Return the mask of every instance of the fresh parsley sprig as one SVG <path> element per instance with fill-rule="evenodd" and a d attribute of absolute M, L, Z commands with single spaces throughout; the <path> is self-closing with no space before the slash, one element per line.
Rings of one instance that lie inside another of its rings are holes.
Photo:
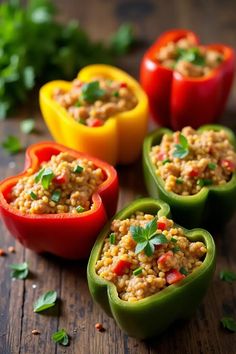
<path fill-rule="evenodd" d="M 52 307 L 56 305 L 55 304 L 57 297 L 57 292 L 55 291 L 48 291 L 39 297 L 34 304 L 34 312 L 40 312 Z"/>
<path fill-rule="evenodd" d="M 168 242 L 168 241 L 165 235 L 157 233 L 157 220 L 155 217 L 153 220 L 148 223 L 143 227 L 139 226 L 132 226 L 130 227 L 130 231 L 134 240 L 137 244 L 135 249 L 135 253 L 137 254 L 143 251 L 144 251 L 147 256 L 149 256 L 153 255 L 155 249 L 155 245 L 158 245 L 163 244 Z"/>
<path fill-rule="evenodd" d="M 23 279 L 27 278 L 29 271 L 27 262 L 22 262 L 24 263 L 14 264 L 10 264 L 9 267 L 12 271 L 11 272 L 11 277 L 17 279 Z"/>
<path fill-rule="evenodd" d="M 87 83 L 82 86 L 82 96 L 83 100 L 88 101 L 86 102 L 92 103 L 99 99 L 105 95 L 106 91 L 100 88 L 100 84 L 99 81 L 94 81 Z"/>
<path fill-rule="evenodd" d="M 175 150 L 173 152 L 173 157 L 183 159 L 185 157 L 189 154 L 189 149 L 188 142 L 186 138 L 183 134 L 180 133 L 179 138 L 179 143 L 174 145 Z"/>
<path fill-rule="evenodd" d="M 62 329 L 54 333 L 53 334 L 51 338 L 52 338 L 52 339 L 55 343 L 59 343 L 60 345 L 65 346 L 69 345 L 69 337 L 67 333 L 64 329 Z"/>
<path fill-rule="evenodd" d="M 236 274 L 235 272 L 223 270 L 223 271 L 220 272 L 220 276 L 219 274 L 221 280 L 232 283 L 234 281 L 236 281 Z"/>
<path fill-rule="evenodd" d="M 182 61 L 186 61 L 198 66 L 204 66 L 205 64 L 205 59 L 204 57 L 201 53 L 198 47 L 193 47 L 191 48 L 185 49 L 181 48 L 177 48 L 177 61 L 184 60 Z"/>
<path fill-rule="evenodd" d="M 236 320 L 234 318 L 230 317 L 224 317 L 221 319 L 221 323 L 224 328 L 227 329 L 232 332 L 236 332 Z"/>

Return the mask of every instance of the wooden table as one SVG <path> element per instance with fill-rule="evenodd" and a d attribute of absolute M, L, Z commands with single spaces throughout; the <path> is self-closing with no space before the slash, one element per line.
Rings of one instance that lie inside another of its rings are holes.
<path fill-rule="evenodd" d="M 236 316 L 236 286 L 219 280 L 219 271 L 225 268 L 236 271 L 236 244 L 235 239 L 236 215 L 219 234 L 214 234 L 217 247 L 217 267 L 214 280 L 203 303 L 189 322 L 175 325 L 159 338 L 149 341 L 139 341 L 128 337 L 93 303 L 88 290 L 86 278 L 86 262 L 72 262 L 58 259 L 51 256 L 42 256 L 25 249 L 12 239 L 2 224 L 0 231 L 0 248 L 16 247 L 16 253 L 0 258 L 0 354 L 41 354 L 64 353 L 87 354 L 197 354 L 236 353 L 236 334 L 232 334 L 220 328 L 220 318 L 224 315 Z M 62 20 L 67 20 L 76 16 L 95 39 L 106 37 L 123 21 L 133 21 L 143 46 L 120 61 L 119 65 L 137 77 L 140 59 L 146 47 L 161 32 L 172 27 L 186 27 L 195 30 L 205 43 L 217 41 L 235 45 L 236 21 L 236 1 L 184 1 L 118 0 L 114 1 L 102 0 L 89 0 L 85 2 L 60 0 L 58 3 L 63 15 Z M 20 119 L 34 116 L 37 120 L 37 126 L 41 131 L 40 135 L 19 136 L 25 146 L 37 141 L 50 138 L 39 112 L 37 98 L 31 103 L 25 105 L 16 116 L 0 123 L 0 140 L 2 141 L 7 134 L 19 135 L 19 127 Z M 139 195 L 146 195 L 142 177 L 140 161 L 130 167 L 118 167 L 121 189 L 119 209 Z M 38 296 L 50 289 L 58 290 L 60 301 L 55 315 L 41 315 L 32 313 L 32 304 Z M 22 170 L 24 157 L 23 152 L 13 158 L 0 151 L 0 171 L 1 179 Z M 31 272 L 30 278 L 25 281 L 11 281 L 8 264 L 28 261 Z M 54 344 L 51 339 L 51 334 L 59 328 L 65 328 L 72 337 L 70 346 L 66 348 Z M 236 129 L 235 119 L 236 110 L 236 85 L 222 122 Z M 103 333 L 97 332 L 94 327 L 96 322 L 101 322 L 107 330 Z M 34 328 L 42 333 L 37 336 L 30 334 Z"/>

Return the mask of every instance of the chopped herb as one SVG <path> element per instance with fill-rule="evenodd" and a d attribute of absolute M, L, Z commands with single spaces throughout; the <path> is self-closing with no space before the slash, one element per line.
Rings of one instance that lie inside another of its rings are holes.
<path fill-rule="evenodd" d="M 94 102 L 105 95 L 106 91 L 100 88 L 100 84 L 99 81 L 94 81 L 87 83 L 82 86 L 82 98 L 86 101 L 92 103 Z"/>
<path fill-rule="evenodd" d="M 173 248 L 172 249 L 173 253 L 176 253 L 181 250 L 180 247 L 176 246 Z"/>
<path fill-rule="evenodd" d="M 213 183 L 214 182 L 210 179 L 201 178 L 203 179 L 198 179 L 197 181 L 197 185 L 201 187 L 206 186 L 212 185 Z"/>
<path fill-rule="evenodd" d="M 61 192 L 60 190 L 57 190 L 53 191 L 51 198 L 52 201 L 56 203 L 58 203 L 60 200 L 61 196 Z"/>
<path fill-rule="evenodd" d="M 36 174 L 34 179 L 37 184 L 41 179 L 42 175 L 44 172 L 45 168 L 44 168 L 40 170 L 39 170 L 37 174 Z"/>
<path fill-rule="evenodd" d="M 184 182 L 184 180 L 180 178 L 176 178 L 176 184 L 183 184 Z"/>
<path fill-rule="evenodd" d="M 22 262 L 24 263 L 14 264 L 10 264 L 9 267 L 12 270 L 11 275 L 12 278 L 20 279 L 24 279 L 28 276 L 29 270 L 28 271 L 28 266 L 27 262 Z"/>
<path fill-rule="evenodd" d="M 81 213 L 85 210 L 82 206 L 78 206 L 77 208 L 76 206 L 76 211 L 79 213 Z"/>
<path fill-rule="evenodd" d="M 171 160 L 167 158 L 168 159 L 163 160 L 162 164 L 165 165 L 166 163 L 170 163 L 171 161 Z"/>
<path fill-rule="evenodd" d="M 22 150 L 22 146 L 20 141 L 16 136 L 10 135 L 4 140 L 6 141 L 3 141 L 2 146 L 9 154 L 15 154 L 21 151 Z"/>
<path fill-rule="evenodd" d="M 188 275 L 188 271 L 183 267 L 181 267 L 179 271 L 180 271 L 180 273 L 185 275 L 186 277 Z"/>
<path fill-rule="evenodd" d="M 141 268 L 143 267 L 138 267 L 140 268 L 136 268 L 133 272 L 134 275 L 136 276 L 141 274 L 143 269 Z"/>
<path fill-rule="evenodd" d="M 178 48 L 177 51 L 177 61 L 178 61 L 182 60 L 187 61 L 195 65 L 202 66 L 206 65 L 205 64 L 205 60 L 204 56 L 200 53 L 200 51 L 198 47 L 193 47 L 188 49 Z"/>
<path fill-rule="evenodd" d="M 35 127 L 35 121 L 32 119 L 25 119 L 27 120 L 23 120 L 20 125 L 21 130 L 23 133 L 28 134 L 34 131 Z"/>
<path fill-rule="evenodd" d="M 114 245 L 116 241 L 116 237 L 115 233 L 111 233 L 109 237 L 110 244 Z"/>
<path fill-rule="evenodd" d="M 189 152 L 188 146 L 188 142 L 184 135 L 180 133 L 179 138 L 179 143 L 174 145 L 175 149 L 173 152 L 173 157 L 182 159 L 183 158 L 187 156 Z"/>
<path fill-rule="evenodd" d="M 220 274 L 220 279 L 224 281 L 230 282 L 230 283 L 234 281 L 236 281 L 236 273 L 231 271 L 221 271 Z"/>
<path fill-rule="evenodd" d="M 84 168 L 82 166 L 76 165 L 73 170 L 74 173 L 81 173 L 82 172 Z"/>
<path fill-rule="evenodd" d="M 75 104 L 76 107 L 81 107 L 82 105 L 82 103 L 78 100 Z"/>
<path fill-rule="evenodd" d="M 30 194 L 31 199 L 36 200 L 37 199 L 37 195 L 32 191 L 28 194 Z"/>
<path fill-rule="evenodd" d="M 86 125 L 86 120 L 81 118 L 80 117 L 79 122 L 80 124 L 85 125 Z"/>
<path fill-rule="evenodd" d="M 51 338 L 52 338 L 52 339 L 55 343 L 59 343 L 60 345 L 65 346 L 69 345 L 69 337 L 67 333 L 64 329 L 62 329 L 54 333 L 53 334 Z"/>
<path fill-rule="evenodd" d="M 34 312 L 40 312 L 52 307 L 56 305 L 55 304 L 57 297 L 57 292 L 55 291 L 48 291 L 38 298 L 36 302 L 34 304 Z"/>
<path fill-rule="evenodd" d="M 50 168 L 46 168 L 42 174 L 41 177 L 41 182 L 44 189 L 48 189 L 50 184 L 52 180 L 55 176 L 53 172 Z"/>
<path fill-rule="evenodd" d="M 137 244 L 135 249 L 135 253 L 137 254 L 144 250 L 144 251 L 147 256 L 151 256 L 154 252 L 155 248 L 155 245 L 158 245 L 163 244 L 168 242 L 168 241 L 165 235 L 157 233 L 157 220 L 155 217 L 154 219 L 145 225 L 145 227 L 137 226 L 132 226 L 130 227 L 130 231 L 134 240 Z"/>
<path fill-rule="evenodd" d="M 236 332 L 236 322 L 234 318 L 230 317 L 223 317 L 221 320 L 221 324 L 222 324 L 224 328 L 228 329 L 229 331 Z"/>
<path fill-rule="evenodd" d="M 211 170 L 215 170 L 217 166 L 215 163 L 208 163 L 208 168 Z"/>
<path fill-rule="evenodd" d="M 119 97 L 119 92 L 117 91 L 113 93 L 114 98 L 115 97 Z"/>
<path fill-rule="evenodd" d="M 177 239 L 176 239 L 173 237 L 171 237 L 171 242 L 177 243 Z"/>

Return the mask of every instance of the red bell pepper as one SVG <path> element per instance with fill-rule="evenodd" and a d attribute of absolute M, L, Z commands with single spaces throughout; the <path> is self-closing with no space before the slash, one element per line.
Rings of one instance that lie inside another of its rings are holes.
<path fill-rule="evenodd" d="M 101 229 L 110 217 L 115 213 L 118 199 L 118 180 L 116 170 L 109 164 L 87 154 L 75 151 L 58 144 L 50 142 L 44 142 L 32 145 L 27 149 L 26 154 L 25 167 L 24 171 L 16 176 L 8 178 L 0 182 L 0 215 L 9 231 L 25 246 L 37 252 L 49 252 L 62 257 L 73 259 L 87 258 L 97 236 Z M 92 161 L 97 166 L 101 168 L 106 178 L 95 193 L 92 195 L 93 207 L 87 211 L 75 215 L 70 213 L 56 214 L 23 214 L 10 204 L 10 195 L 11 190 L 21 177 L 31 175 L 36 172 L 42 162 L 50 160 L 51 156 L 59 154 L 61 152 L 67 152 L 72 156 L 76 158 L 85 158 Z"/>
<path fill-rule="evenodd" d="M 204 46 L 208 49 L 213 49 L 222 53 L 224 58 L 222 62 L 208 74 L 200 77 L 185 77 L 173 69 L 168 68 L 161 65 L 156 58 L 157 52 L 169 42 L 175 42 L 183 38 L 188 38 L 197 45 L 199 45 L 199 40 L 195 33 L 187 30 L 179 29 L 167 32 L 160 36 L 152 46 L 148 49 L 143 58 L 141 65 L 140 79 L 141 83 L 149 98 L 149 104 L 151 113 L 153 118 L 159 125 L 173 128 L 174 130 L 178 130 L 187 125 L 196 128 L 204 124 L 215 122 L 220 116 L 224 109 L 230 90 L 233 81 L 235 61 L 235 55 L 233 49 L 227 46 L 220 44 L 215 44 Z"/>
<path fill-rule="evenodd" d="M 126 270 L 130 268 L 131 264 L 130 262 L 122 259 L 119 259 L 117 263 L 115 265 L 112 270 L 116 275 L 121 276 L 124 274 L 125 274 Z"/>

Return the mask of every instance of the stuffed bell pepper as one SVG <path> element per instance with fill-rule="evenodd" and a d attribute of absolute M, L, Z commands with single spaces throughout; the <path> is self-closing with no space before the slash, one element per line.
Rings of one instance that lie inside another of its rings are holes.
<path fill-rule="evenodd" d="M 236 206 L 236 139 L 232 131 L 225 127 L 218 125 L 205 125 L 196 130 L 190 127 L 183 128 L 182 131 L 173 132 L 165 128 L 158 129 L 149 135 L 145 140 L 143 150 L 143 166 L 146 185 L 150 195 L 153 197 L 159 197 L 165 201 L 170 205 L 173 216 L 177 222 L 181 223 L 190 227 L 196 227 L 200 225 L 222 226 L 226 220 L 230 218 L 234 211 Z"/>
<path fill-rule="evenodd" d="M 76 150 L 86 152 L 92 155 L 100 158 L 112 164 L 120 163 L 125 164 L 130 163 L 137 159 L 140 154 L 143 140 L 147 131 L 148 111 L 148 102 L 146 94 L 136 80 L 121 70 L 117 68 L 106 65 L 92 65 L 86 67 L 80 71 L 77 78 L 73 82 L 57 81 L 52 81 L 43 86 L 40 91 L 40 102 L 41 110 L 47 125 L 52 135 L 56 141 Z"/>
<path fill-rule="evenodd" d="M 42 142 L 29 147 L 26 152 L 25 171 L 16 176 L 0 181 L 0 215 L 9 231 L 25 246 L 37 252 L 49 252 L 58 256 L 74 259 L 87 258 L 95 240 L 99 232 L 106 222 L 116 211 L 118 195 L 118 184 L 117 173 L 113 167 L 102 161 L 83 153 L 78 152 L 52 142 Z"/>
<path fill-rule="evenodd" d="M 91 253 L 87 270 L 89 289 L 94 300 L 106 311 L 108 315 L 113 316 L 119 327 L 131 336 L 143 339 L 158 335 L 177 320 L 189 318 L 201 301 L 213 276 L 215 265 L 215 247 L 213 239 L 207 231 L 200 229 L 187 230 L 174 223 L 169 214 L 169 205 L 159 200 L 146 198 L 135 201 L 118 213 L 104 228 L 96 242 Z"/>
<path fill-rule="evenodd" d="M 235 63 L 235 55 L 233 49 L 225 45 L 220 44 L 200 45 L 197 35 L 189 30 L 172 30 L 161 35 L 145 54 L 141 64 L 141 83 L 148 96 L 151 113 L 154 120 L 161 126 L 171 127 L 175 130 L 180 129 L 187 125 L 197 128 L 201 125 L 214 122 L 219 118 L 223 111 L 229 94 L 233 79 Z"/>

